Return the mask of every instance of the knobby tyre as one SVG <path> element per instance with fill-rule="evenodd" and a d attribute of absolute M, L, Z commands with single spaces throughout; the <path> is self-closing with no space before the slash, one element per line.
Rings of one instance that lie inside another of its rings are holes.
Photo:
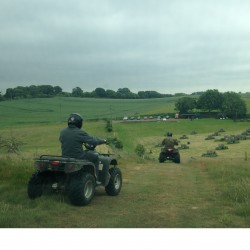
<path fill-rule="evenodd" d="M 43 179 L 41 175 L 37 172 L 31 176 L 31 177 L 28 183 L 28 185 L 27 192 L 30 199 L 34 199 L 41 196 L 43 192 Z"/>
<path fill-rule="evenodd" d="M 91 201 L 94 195 L 95 191 L 95 179 L 92 174 L 87 173 L 83 173 L 82 176 L 72 177 L 69 188 L 69 198 L 72 204 L 80 206 L 89 204 Z"/>
<path fill-rule="evenodd" d="M 175 153 L 174 160 L 172 160 L 176 163 L 180 163 L 180 154 L 178 152 L 176 155 Z"/>
<path fill-rule="evenodd" d="M 110 180 L 108 184 L 105 188 L 106 193 L 111 196 L 115 196 L 119 194 L 121 190 L 122 184 L 122 174 L 119 168 L 115 167 L 116 168 L 112 168 L 109 170 L 110 176 Z"/>
<path fill-rule="evenodd" d="M 162 163 L 165 161 L 165 157 L 164 153 L 161 152 L 159 156 L 159 162 Z"/>

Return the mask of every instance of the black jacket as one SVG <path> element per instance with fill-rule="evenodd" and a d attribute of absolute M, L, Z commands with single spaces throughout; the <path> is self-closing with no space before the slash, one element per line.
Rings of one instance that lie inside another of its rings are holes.
<path fill-rule="evenodd" d="M 62 130 L 60 134 L 60 138 L 59 139 L 61 143 L 62 156 L 65 157 L 80 158 L 84 158 L 85 153 L 83 149 L 83 143 L 85 143 L 96 146 L 97 145 L 103 144 L 105 141 L 102 139 L 95 137 L 89 135 L 84 131 L 75 126 L 69 126 L 69 127 Z"/>

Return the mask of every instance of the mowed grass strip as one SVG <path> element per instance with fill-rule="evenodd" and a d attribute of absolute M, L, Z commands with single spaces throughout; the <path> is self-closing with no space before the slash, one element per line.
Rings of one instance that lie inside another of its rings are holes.
<path fill-rule="evenodd" d="M 236 200 L 235 195 L 231 195 L 232 187 L 241 180 L 245 179 L 245 185 L 249 185 L 249 170 L 247 176 L 244 176 L 248 165 L 243 161 L 237 163 L 216 159 L 192 160 L 182 164 L 166 163 L 162 164 L 145 162 L 144 164 L 129 164 L 121 166 L 124 181 L 122 191 L 118 197 L 107 196 L 103 188 L 98 188 L 91 204 L 84 207 L 76 207 L 71 205 L 64 194 L 45 195 L 35 200 L 29 200 L 26 193 L 26 179 L 31 171 L 30 165 L 20 160 L 18 166 L 26 166 L 23 176 L 21 173 L 23 169 L 13 165 L 12 176 L 1 180 L 0 227 L 39 227 L 95 228 L 181 228 L 248 227 L 250 222 L 249 206 L 249 191 L 245 188 L 245 193 L 241 193 L 241 200 Z"/>

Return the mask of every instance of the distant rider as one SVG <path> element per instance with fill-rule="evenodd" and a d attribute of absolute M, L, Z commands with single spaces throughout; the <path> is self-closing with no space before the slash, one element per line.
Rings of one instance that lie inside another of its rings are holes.
<path fill-rule="evenodd" d="M 172 132 L 167 132 L 167 137 L 163 139 L 162 143 L 162 147 L 163 146 L 166 148 L 174 148 L 172 149 L 176 148 L 173 146 L 178 145 L 178 143 L 177 139 L 172 138 L 172 134 L 173 136 Z"/>
<path fill-rule="evenodd" d="M 62 156 L 67 157 L 81 159 L 85 159 L 90 161 L 94 163 L 96 170 L 97 178 L 98 180 L 99 164 L 100 159 L 103 164 L 103 169 L 105 174 L 102 181 L 103 183 L 107 182 L 106 180 L 109 175 L 108 171 L 109 165 L 108 161 L 104 157 L 100 157 L 98 154 L 91 150 L 83 151 L 83 144 L 88 144 L 92 146 L 96 146 L 98 145 L 107 143 L 106 140 L 91 136 L 87 133 L 85 131 L 81 130 L 83 122 L 83 119 L 81 115 L 77 113 L 71 113 L 68 119 L 68 127 L 62 130 L 61 131 L 59 139 L 61 143 Z"/>

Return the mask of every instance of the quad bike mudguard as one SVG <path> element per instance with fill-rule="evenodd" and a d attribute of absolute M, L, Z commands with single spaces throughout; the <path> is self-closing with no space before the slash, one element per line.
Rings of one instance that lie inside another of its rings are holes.
<path fill-rule="evenodd" d="M 41 172 L 48 171 L 53 171 L 64 172 L 67 174 L 75 172 L 80 170 L 83 169 L 89 170 L 95 177 L 96 175 L 95 167 L 94 163 L 90 162 L 90 161 L 72 158 L 68 158 L 59 156 L 43 155 L 42 154 L 39 158 L 35 159 L 35 165 L 37 170 Z"/>

